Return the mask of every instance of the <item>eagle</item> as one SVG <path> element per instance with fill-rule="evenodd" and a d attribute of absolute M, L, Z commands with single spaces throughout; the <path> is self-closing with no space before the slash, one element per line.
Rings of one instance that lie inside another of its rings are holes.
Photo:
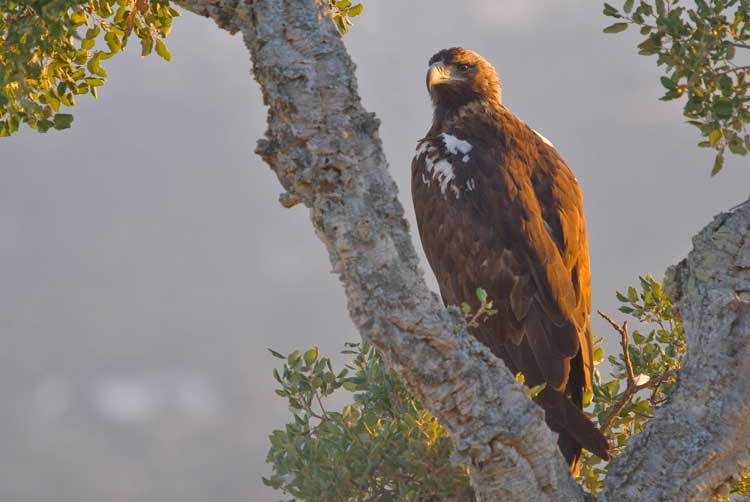
<path fill-rule="evenodd" d="M 484 289 L 498 312 L 469 330 L 515 373 L 522 372 L 527 386 L 546 385 L 534 400 L 544 408 L 547 425 L 558 434 L 558 447 L 573 472 L 577 472 L 583 447 L 606 460 L 610 458 L 607 439 L 582 411 L 583 393 L 591 387 L 593 345 L 589 322 L 590 304 L 590 267 L 582 195 L 575 176 L 550 142 L 510 112 L 502 103 L 500 82 L 494 67 L 476 52 L 457 47 L 440 51 L 430 59 L 426 82 L 434 109 L 432 125 L 424 138 L 418 141 L 412 165 L 412 194 L 420 238 L 427 258 L 436 277 L 444 304 L 453 306 L 472 301 L 478 288 Z"/>

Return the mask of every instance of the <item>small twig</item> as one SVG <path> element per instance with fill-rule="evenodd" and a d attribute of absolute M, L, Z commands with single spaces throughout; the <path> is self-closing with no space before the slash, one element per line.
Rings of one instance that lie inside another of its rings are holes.
<path fill-rule="evenodd" d="M 482 304 L 479 308 L 475 315 L 468 321 L 467 325 L 471 327 L 479 327 L 479 321 L 483 315 L 493 308 L 490 302 L 489 306 L 486 304 Z"/>
<path fill-rule="evenodd" d="M 601 311 L 597 311 L 599 315 L 612 325 L 612 327 L 620 333 L 621 337 L 621 345 L 623 349 L 623 353 L 627 374 L 627 378 L 628 388 L 635 386 L 635 377 L 629 352 L 629 337 L 627 319 L 623 322 L 622 326 L 618 325 L 614 320 L 602 312 Z"/>
<path fill-rule="evenodd" d="M 322 413 L 324 418 L 329 420 L 329 417 L 324 407 L 320 396 L 317 390 L 315 390 L 315 396 Z"/>
<path fill-rule="evenodd" d="M 719 76 L 726 75 L 730 73 L 743 71 L 750 70 L 750 65 L 748 66 L 736 66 L 732 68 L 718 72 L 716 72 L 716 75 Z"/>
<path fill-rule="evenodd" d="M 675 375 L 674 370 L 670 370 L 659 376 L 638 386 L 635 381 L 635 376 L 629 352 L 629 337 L 627 320 L 621 325 L 617 324 L 612 318 L 600 311 L 597 311 L 599 315 L 609 323 L 621 336 L 621 342 L 627 375 L 627 386 L 621 397 L 615 404 L 607 415 L 602 421 L 600 425 L 600 432 L 605 433 L 609 429 L 613 420 L 632 399 L 639 391 L 650 388 L 654 389 L 650 400 L 652 404 L 656 404 L 654 400 L 659 386 L 667 379 Z"/>

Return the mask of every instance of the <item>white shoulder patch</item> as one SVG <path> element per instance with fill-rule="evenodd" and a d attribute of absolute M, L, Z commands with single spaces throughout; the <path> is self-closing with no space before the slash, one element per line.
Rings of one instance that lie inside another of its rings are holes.
<path fill-rule="evenodd" d="M 461 157 L 461 162 L 465 163 L 470 160 L 470 153 L 474 147 L 468 142 L 447 133 L 442 133 L 440 137 L 445 149 L 427 139 L 418 145 L 415 154 L 415 159 L 423 158 L 424 170 L 421 174 L 422 182 L 428 186 L 435 180 L 445 198 L 450 190 L 457 200 L 461 195 L 462 189 L 455 185 L 456 179 L 455 167 L 445 155 L 446 150 L 449 154 Z M 475 189 L 476 185 L 472 177 L 465 189 L 471 191 Z"/>
<path fill-rule="evenodd" d="M 554 148 L 554 146 L 547 138 L 537 131 L 533 129 L 531 130 L 541 138 L 543 142 L 550 146 Z"/>
<path fill-rule="evenodd" d="M 471 144 L 464 140 L 457 138 L 457 137 L 447 133 L 441 133 L 444 145 L 449 152 L 454 155 L 463 154 L 462 162 L 467 162 L 470 158 L 469 154 L 473 148 Z"/>

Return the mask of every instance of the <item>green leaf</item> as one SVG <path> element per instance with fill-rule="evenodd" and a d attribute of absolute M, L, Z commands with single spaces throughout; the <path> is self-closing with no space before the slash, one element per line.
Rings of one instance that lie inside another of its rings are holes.
<path fill-rule="evenodd" d="M 142 48 L 141 55 L 143 57 L 145 57 L 151 54 L 153 47 L 153 38 L 149 37 L 141 39 L 141 44 Z"/>
<path fill-rule="evenodd" d="M 722 89 L 723 90 L 727 91 L 731 91 L 731 90 L 733 83 L 732 79 L 727 75 L 722 75 L 719 79 L 719 84 Z"/>
<path fill-rule="evenodd" d="M 527 390 L 526 392 L 530 399 L 535 399 L 546 387 L 546 383 L 544 383 L 532 387 L 528 389 Z"/>
<path fill-rule="evenodd" d="M 635 0 L 626 0 L 624 4 L 623 9 L 626 13 L 630 13 L 633 7 L 634 1 Z"/>
<path fill-rule="evenodd" d="M 73 115 L 69 114 L 58 113 L 53 117 L 54 128 L 60 130 L 70 128 L 73 121 Z"/>
<path fill-rule="evenodd" d="M 674 90 L 677 88 L 677 84 L 671 79 L 666 77 L 661 77 L 660 80 L 662 84 L 666 89 L 670 90 Z"/>
<path fill-rule="evenodd" d="M 630 302 L 636 302 L 638 299 L 638 295 L 637 290 L 633 287 L 632 286 L 628 288 L 628 298 Z"/>
<path fill-rule="evenodd" d="M 603 14 L 606 16 L 618 18 L 622 17 L 621 16 L 618 10 L 610 4 L 605 2 L 604 7 Z"/>
<path fill-rule="evenodd" d="M 656 54 L 660 51 L 661 47 L 661 42 L 660 38 L 656 38 L 653 36 L 638 45 L 640 55 L 652 55 Z"/>
<path fill-rule="evenodd" d="M 666 12 L 666 10 L 664 0 L 655 0 L 656 9 L 659 16 L 664 16 Z"/>
<path fill-rule="evenodd" d="M 286 357 L 280 353 L 269 348 L 270 349 L 266 349 L 275 357 L 281 359 L 286 359 Z"/>
<path fill-rule="evenodd" d="M 729 148 L 731 152 L 737 155 L 744 156 L 748 154 L 747 150 L 744 146 L 739 138 L 735 137 L 729 143 Z"/>
<path fill-rule="evenodd" d="M 482 303 L 480 304 L 485 304 L 487 300 L 487 292 L 482 288 L 477 288 L 476 293 L 476 295 L 477 299 Z"/>
<path fill-rule="evenodd" d="M 37 125 L 37 129 L 38 131 L 43 133 L 48 131 L 48 130 L 54 126 L 53 122 L 49 120 L 41 120 L 35 125 Z"/>
<path fill-rule="evenodd" d="M 362 13 L 363 9 L 363 3 L 362 5 L 361 3 L 354 6 L 347 10 L 347 15 L 351 17 L 357 16 L 358 15 Z"/>
<path fill-rule="evenodd" d="M 110 31 L 111 32 L 106 33 L 104 37 L 106 43 L 110 50 L 112 54 L 119 52 L 122 46 L 120 40 L 115 33 Z"/>
<path fill-rule="evenodd" d="M 299 351 L 295 351 L 288 355 L 286 359 L 287 359 L 288 365 L 292 367 L 300 360 L 300 356 Z"/>
<path fill-rule="evenodd" d="M 303 356 L 305 363 L 309 366 L 310 366 L 316 361 L 318 357 L 319 351 L 317 346 L 316 346 L 311 349 L 305 352 Z"/>
<path fill-rule="evenodd" d="M 343 15 L 338 15 L 334 17 L 335 22 L 341 34 L 347 34 L 349 30 L 348 26 Z"/>
<path fill-rule="evenodd" d="M 583 399 L 583 406 L 586 407 L 591 404 L 591 403 L 593 399 L 593 391 L 591 388 L 587 388 L 589 389 L 584 390 Z"/>
<path fill-rule="evenodd" d="M 715 146 L 718 143 L 722 136 L 722 133 L 720 129 L 717 129 L 712 131 L 709 135 L 709 139 L 710 143 L 711 146 Z"/>
<path fill-rule="evenodd" d="M 714 104 L 714 110 L 717 115 L 721 118 L 727 118 L 731 117 L 734 109 L 733 103 L 730 99 L 722 98 L 717 100 Z"/>
<path fill-rule="evenodd" d="M 619 33 L 625 31 L 628 27 L 628 23 L 622 22 L 618 22 L 620 23 L 615 23 L 603 29 L 604 34 L 605 33 Z"/>
<path fill-rule="evenodd" d="M 103 53 L 99 52 L 91 59 L 87 65 L 88 70 L 93 74 L 106 78 L 107 74 L 105 70 L 101 67 L 100 62 L 102 58 Z"/>
<path fill-rule="evenodd" d="M 171 61 L 171 55 L 163 41 L 159 38 L 155 38 L 155 49 L 157 54 L 167 61 Z"/>
<path fill-rule="evenodd" d="M 719 173 L 723 167 L 724 163 L 724 158 L 722 153 L 718 153 L 716 157 L 714 163 L 711 173 L 712 177 Z"/>

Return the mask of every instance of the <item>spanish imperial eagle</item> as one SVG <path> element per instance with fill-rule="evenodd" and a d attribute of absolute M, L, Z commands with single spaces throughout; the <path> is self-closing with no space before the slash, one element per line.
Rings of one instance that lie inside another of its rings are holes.
<path fill-rule="evenodd" d="M 419 141 L 412 165 L 412 194 L 420 236 L 428 261 L 436 276 L 445 305 L 458 305 L 473 300 L 477 288 L 484 288 L 499 312 L 469 331 L 501 358 L 513 373 L 522 372 L 528 386 L 547 384 L 535 400 L 545 409 L 546 423 L 559 435 L 558 446 L 573 471 L 577 471 L 582 447 L 605 459 L 609 459 L 607 440 L 582 411 L 583 392 L 591 387 L 592 345 L 589 322 L 590 302 L 590 269 L 581 191 L 573 174 L 549 141 L 516 117 L 502 104 L 499 78 L 493 66 L 478 54 L 460 47 L 439 51 L 430 60 L 426 83 L 434 106 L 434 120 L 426 136 Z"/>

